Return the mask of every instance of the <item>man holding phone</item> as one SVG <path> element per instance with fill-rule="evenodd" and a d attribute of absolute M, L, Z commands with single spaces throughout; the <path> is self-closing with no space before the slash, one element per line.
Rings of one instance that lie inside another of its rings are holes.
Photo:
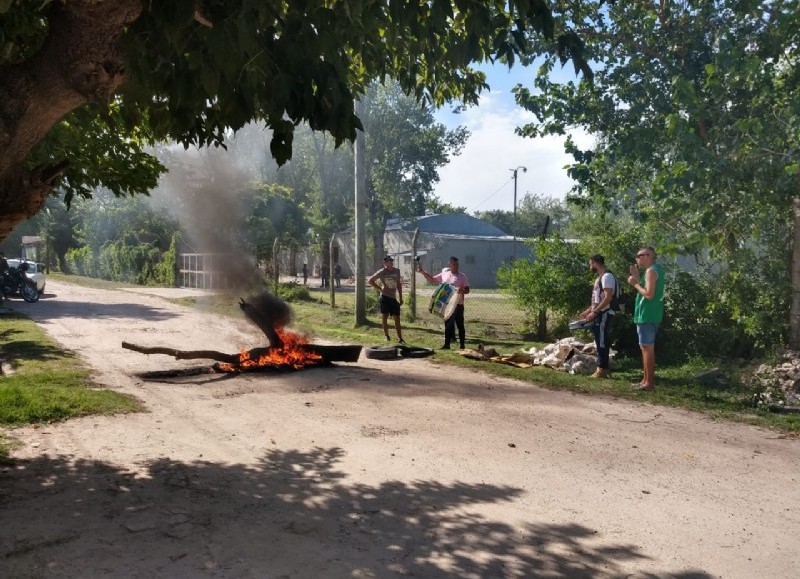
<path fill-rule="evenodd" d="M 639 249 L 635 257 L 637 263 L 630 267 L 628 282 L 637 292 L 634 311 L 633 321 L 637 327 L 637 331 L 643 363 L 643 378 L 641 382 L 631 385 L 635 390 L 650 391 L 655 389 L 654 379 L 655 365 L 655 341 L 658 327 L 663 318 L 663 303 L 665 284 L 665 277 L 663 269 L 660 264 L 656 263 L 656 253 L 653 247 L 646 246 Z"/>

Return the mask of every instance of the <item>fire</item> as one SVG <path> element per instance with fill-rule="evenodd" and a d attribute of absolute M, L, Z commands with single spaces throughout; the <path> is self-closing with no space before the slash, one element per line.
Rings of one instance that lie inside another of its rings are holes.
<path fill-rule="evenodd" d="M 280 367 L 289 366 L 295 369 L 300 369 L 304 367 L 318 363 L 323 357 L 318 354 L 307 350 L 301 346 L 309 343 L 305 337 L 292 333 L 277 332 L 283 343 L 281 348 L 270 349 L 264 354 L 255 359 L 251 358 L 251 352 L 244 350 L 240 351 L 238 365 L 223 363 L 216 365 L 221 372 L 236 372 L 246 369 L 261 367 Z"/>

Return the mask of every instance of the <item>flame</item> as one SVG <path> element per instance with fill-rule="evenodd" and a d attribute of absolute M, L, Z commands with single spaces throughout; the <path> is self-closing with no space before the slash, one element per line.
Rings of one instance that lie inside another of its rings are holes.
<path fill-rule="evenodd" d="M 283 343 L 282 349 L 271 349 L 265 354 L 256 359 L 252 359 L 250 351 L 244 350 L 240 351 L 238 364 L 218 363 L 217 368 L 223 372 L 237 372 L 243 369 L 262 367 L 274 367 L 289 366 L 295 369 L 300 369 L 306 366 L 313 365 L 322 360 L 322 356 L 316 353 L 308 351 L 301 346 L 309 342 L 305 337 L 292 333 L 277 331 Z"/>

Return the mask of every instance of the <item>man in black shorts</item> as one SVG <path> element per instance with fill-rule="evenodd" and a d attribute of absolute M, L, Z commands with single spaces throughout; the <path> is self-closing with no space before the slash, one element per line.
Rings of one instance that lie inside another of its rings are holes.
<path fill-rule="evenodd" d="M 384 267 L 373 275 L 367 282 L 380 292 L 380 310 L 382 317 L 382 325 L 386 341 L 390 341 L 388 329 L 388 315 L 393 317 L 399 343 L 404 345 L 400 320 L 400 307 L 403 303 L 402 292 L 402 278 L 399 270 L 394 268 L 392 256 L 388 255 L 384 257 Z"/>

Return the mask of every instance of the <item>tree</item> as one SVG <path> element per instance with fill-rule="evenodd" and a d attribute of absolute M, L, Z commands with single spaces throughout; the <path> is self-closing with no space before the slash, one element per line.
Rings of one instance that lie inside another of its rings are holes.
<path fill-rule="evenodd" d="M 467 214 L 467 208 L 463 206 L 455 206 L 449 203 L 442 202 L 438 197 L 429 200 L 426 207 L 426 211 L 435 214 Z"/>
<path fill-rule="evenodd" d="M 573 314 L 584 307 L 588 295 L 586 259 L 582 256 L 579 248 L 555 234 L 546 239 L 528 242 L 531 246 L 533 259 L 520 258 L 511 263 L 502 265 L 498 272 L 498 282 L 500 287 L 508 289 L 513 293 L 520 306 L 527 310 L 532 318 L 535 311 L 547 311 L 566 316 Z M 544 341 L 547 332 L 545 316 L 538 316 L 537 336 Z"/>
<path fill-rule="evenodd" d="M 654 222 L 653 231 L 664 250 L 700 255 L 704 251 L 723 269 L 718 282 L 731 291 L 720 293 L 720 299 L 737 299 L 731 308 L 737 322 L 747 326 L 775 322 L 754 307 L 754 303 L 772 303 L 772 311 L 794 301 L 781 314 L 792 346 L 800 347 L 800 172 L 797 162 L 800 142 L 800 7 L 797 0 L 766 2 L 743 0 L 632 2 L 557 2 L 552 5 L 562 31 L 569 29 L 585 39 L 595 73 L 593 83 L 555 83 L 551 77 L 557 49 L 536 39 L 535 53 L 544 57 L 533 89 L 517 88 L 517 102 L 535 114 L 538 121 L 520 129 L 526 135 L 560 134 L 577 125 L 598 137 L 594 149 L 582 152 L 568 139 L 567 149 L 576 159 L 569 173 L 577 181 L 576 196 L 612 211 L 630 212 L 638 222 Z M 742 298 L 753 289 L 763 294 L 755 301 Z M 771 279 L 766 288 L 754 283 L 756 279 Z M 793 264 L 776 272 L 775 263 Z M 795 234 L 793 256 L 786 255 Z"/>
<path fill-rule="evenodd" d="M 249 248 L 257 260 L 264 262 L 272 260 L 272 247 L 276 238 L 289 247 L 295 249 L 305 242 L 309 224 L 304 214 L 303 207 L 295 202 L 291 189 L 280 185 L 262 183 L 244 193 L 243 205 L 251 208 L 245 218 L 246 230 L 245 246 Z"/>
<path fill-rule="evenodd" d="M 100 189 L 94 192 L 92 201 L 81 199 L 71 211 L 77 248 L 66 251 L 67 271 L 111 280 L 145 284 L 151 283 L 162 284 L 174 283 L 174 239 L 177 228 L 177 223 L 149 205 L 146 197 L 135 197 L 117 198 L 111 191 Z"/>
<path fill-rule="evenodd" d="M 479 212 L 475 216 L 496 226 L 510 235 L 516 233 L 517 237 L 524 238 L 539 238 L 553 232 L 563 233 L 570 220 L 570 213 L 565 203 L 557 199 L 538 195 L 526 194 L 519 203 L 516 214 L 516 224 L 513 212 L 498 210 Z"/>
<path fill-rule="evenodd" d="M 308 125 L 304 125 L 296 130 L 295 149 L 292 160 L 278 170 L 276 179 L 292 188 L 295 201 L 302 206 L 308 225 L 306 245 L 312 245 L 319 254 L 322 264 L 329 261 L 328 243 L 334 233 L 343 229 L 351 222 L 353 199 L 353 155 L 350 147 L 336 147 L 333 137 L 325 133 L 313 132 Z"/>
<path fill-rule="evenodd" d="M 368 190 L 367 204 L 370 215 L 370 226 L 374 241 L 374 267 L 380 267 L 383 254 L 383 239 L 387 220 L 393 216 L 408 218 L 424 214 L 426 206 L 433 198 L 433 189 L 439 178 L 438 169 L 447 164 L 452 156 L 459 154 L 470 134 L 463 126 L 450 131 L 442 123 L 436 123 L 432 108 L 421 106 L 396 83 L 379 84 L 374 82 L 366 93 L 364 117 Z"/>
<path fill-rule="evenodd" d="M 450 131 L 436 121 L 431 110 L 418 104 L 411 96 L 404 94 L 396 83 L 388 81 L 384 86 L 373 82 L 366 94 L 364 119 L 367 147 L 369 227 L 373 237 L 374 256 L 379 262 L 383 252 L 383 235 L 387 219 L 392 216 L 410 217 L 422 214 L 433 199 L 433 189 L 438 179 L 438 169 L 460 150 L 469 134 L 462 128 Z M 315 133 L 303 125 L 296 130 L 293 159 L 276 173 L 277 179 L 294 189 L 296 195 L 305 190 L 308 201 L 307 213 L 312 229 L 312 239 L 319 244 L 323 263 L 328 261 L 327 242 L 336 231 L 340 231 L 352 222 L 353 193 L 353 153 L 349 147 L 335 148 L 331 137 L 323 133 Z"/>
<path fill-rule="evenodd" d="M 6 0 L 0 2 L 0 221 L 0 239 L 4 238 L 15 224 L 36 213 L 54 186 L 66 188 L 68 198 L 101 184 L 117 194 L 144 192 L 153 185 L 161 167 L 143 155 L 143 145 L 155 139 L 173 139 L 187 146 L 220 144 L 228 129 L 238 130 L 251 120 L 263 120 L 272 131 L 271 153 L 280 164 L 290 159 L 294 126 L 305 119 L 314 130 L 328 131 L 338 144 L 353 137 L 361 125 L 354 112 L 354 94 L 363 93 L 370 80 L 393 77 L 419 100 L 435 106 L 456 98 L 472 104 L 485 86 L 485 75 L 470 68 L 470 63 L 501 57 L 512 63 L 526 48 L 525 31 L 551 34 L 554 26 L 547 5 L 540 0 L 507 2 L 503 0 L 412 2 L 405 0 L 362 0 L 285 2 L 281 0 L 105 0 L 40 1 Z M 582 66 L 581 45 L 566 35 L 562 54 Z"/>

